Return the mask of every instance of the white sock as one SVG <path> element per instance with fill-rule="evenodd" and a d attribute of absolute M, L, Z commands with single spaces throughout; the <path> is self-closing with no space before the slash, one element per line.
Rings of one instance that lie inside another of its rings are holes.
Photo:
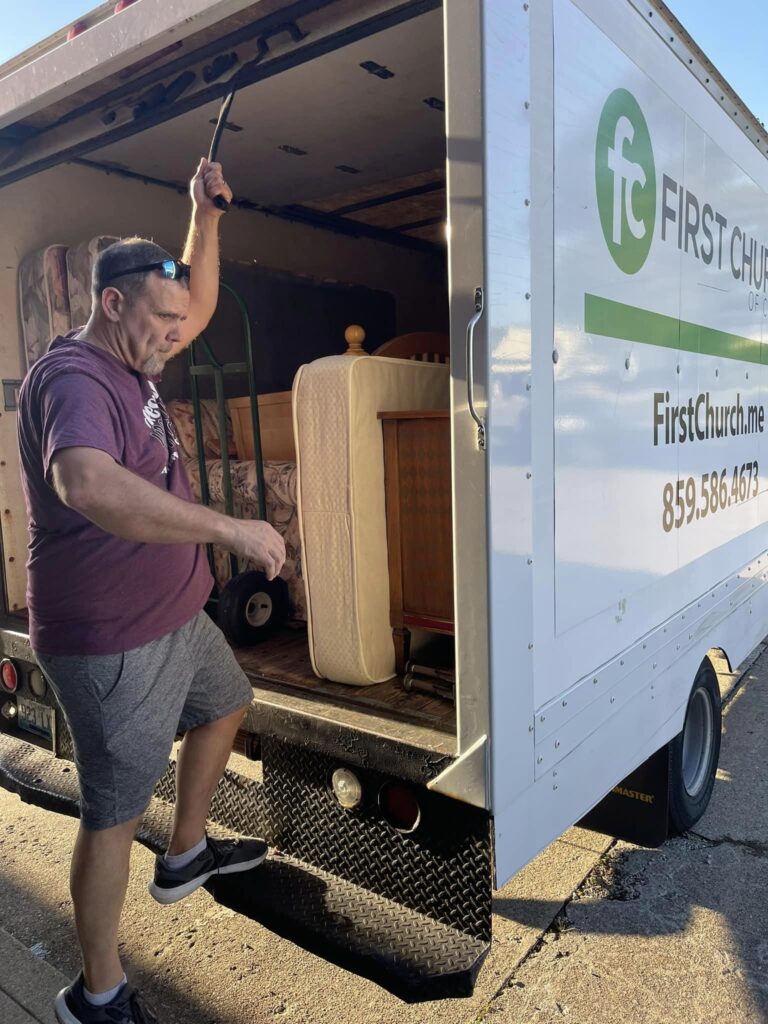
<path fill-rule="evenodd" d="M 191 849 L 183 853 L 175 855 L 165 855 L 164 860 L 166 866 L 173 870 L 177 870 L 186 866 L 190 863 L 201 853 L 206 849 L 207 841 L 205 833 L 203 838 Z"/>
<path fill-rule="evenodd" d="M 124 974 L 122 980 L 113 988 L 106 992 L 97 994 L 91 993 L 83 984 L 83 993 L 87 1002 L 95 1006 L 103 1006 L 109 1003 L 116 997 L 127 982 L 127 978 Z"/>

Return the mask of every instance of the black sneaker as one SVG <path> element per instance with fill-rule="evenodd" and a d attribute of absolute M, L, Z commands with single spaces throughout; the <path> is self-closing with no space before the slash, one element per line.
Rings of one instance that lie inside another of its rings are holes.
<path fill-rule="evenodd" d="M 55 999 L 55 1013 L 60 1024 L 159 1024 L 156 1015 L 129 984 L 124 985 L 116 997 L 109 1003 L 102 1006 L 94 1006 L 85 999 L 82 972 L 70 985 L 62 990 Z"/>
<path fill-rule="evenodd" d="M 161 856 L 156 858 L 154 879 L 149 885 L 149 893 L 161 904 L 170 904 L 182 899 L 204 884 L 212 876 L 248 871 L 260 865 L 267 857 L 268 845 L 261 839 L 218 840 L 207 838 L 206 847 L 192 862 L 183 868 L 172 870 Z"/>

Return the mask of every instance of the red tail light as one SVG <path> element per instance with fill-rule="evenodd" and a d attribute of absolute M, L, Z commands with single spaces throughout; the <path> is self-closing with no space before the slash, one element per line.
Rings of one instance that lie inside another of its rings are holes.
<path fill-rule="evenodd" d="M 4 690 L 12 693 L 16 691 L 18 684 L 18 674 L 14 663 L 8 659 L 4 659 L 0 665 L 0 678 Z"/>
<path fill-rule="evenodd" d="M 410 788 L 399 783 L 392 782 L 384 784 L 379 793 L 379 806 L 386 821 L 395 829 L 402 832 L 411 832 L 415 830 L 421 820 L 421 811 L 417 798 Z"/>

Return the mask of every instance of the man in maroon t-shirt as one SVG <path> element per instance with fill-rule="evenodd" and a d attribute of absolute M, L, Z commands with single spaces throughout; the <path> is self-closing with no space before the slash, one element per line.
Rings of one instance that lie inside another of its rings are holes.
<path fill-rule="evenodd" d="M 93 271 L 93 312 L 87 325 L 55 341 L 27 375 L 19 399 L 19 436 L 23 483 L 29 518 L 28 602 L 32 646 L 62 708 L 73 739 L 81 796 L 81 822 L 72 862 L 71 887 L 84 970 L 56 999 L 56 1014 L 63 1024 L 153 1021 L 154 1017 L 126 981 L 118 951 L 118 927 L 128 879 L 130 850 L 138 823 L 165 768 L 176 732 L 185 732 L 177 763 L 177 797 L 173 831 L 165 857 L 158 857 L 150 892 L 160 903 L 175 903 L 215 874 L 248 870 L 264 860 L 267 846 L 258 838 L 225 842 L 208 839 L 204 832 L 211 799 L 225 766 L 252 690 L 222 634 L 202 610 L 213 585 L 201 544 L 216 543 L 260 566 L 273 579 L 286 559 L 283 538 L 266 522 L 234 520 L 195 503 L 178 452 L 178 441 L 156 387 L 165 363 L 205 328 L 215 309 L 218 292 L 218 210 L 211 196 L 232 197 L 219 165 L 203 160 L 191 184 L 193 212 L 182 263 L 152 242 L 134 238 L 114 244 L 99 255 Z"/>

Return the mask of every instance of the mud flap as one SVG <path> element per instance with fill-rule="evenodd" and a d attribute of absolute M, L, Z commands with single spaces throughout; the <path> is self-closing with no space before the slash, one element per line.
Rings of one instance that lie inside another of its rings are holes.
<path fill-rule="evenodd" d="M 654 848 L 660 846 L 668 838 L 669 794 L 669 746 L 665 745 L 622 781 L 577 824 L 581 827 L 616 837 L 645 847 Z"/>

